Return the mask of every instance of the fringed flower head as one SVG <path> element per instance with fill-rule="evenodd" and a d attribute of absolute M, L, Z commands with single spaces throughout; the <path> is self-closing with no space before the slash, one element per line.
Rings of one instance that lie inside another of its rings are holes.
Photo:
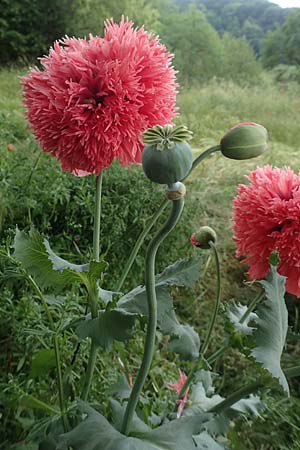
<path fill-rule="evenodd" d="M 91 36 L 87 39 L 66 38 L 55 43 L 48 56 L 41 58 L 42 70 L 34 68 L 22 80 L 28 119 L 43 150 L 59 158 L 63 170 L 68 170 L 77 175 L 92 173 L 98 174 L 104 168 L 110 165 L 116 157 L 124 165 L 141 161 L 142 143 L 142 133 L 148 128 L 157 124 L 164 125 L 170 123 L 176 114 L 175 102 L 177 85 L 171 55 L 157 38 L 146 32 L 144 28 L 134 29 L 133 23 L 122 18 L 120 25 L 108 20 L 105 24 L 104 38 Z"/>
<path fill-rule="evenodd" d="M 282 169 L 266 166 L 253 171 L 248 175 L 249 185 L 239 184 L 238 194 L 234 200 L 233 209 L 233 220 L 234 238 L 237 245 L 237 256 L 246 256 L 244 262 L 249 265 L 249 275 L 252 280 L 265 277 L 269 270 L 269 257 L 273 252 L 277 252 L 280 260 L 278 267 L 278 272 L 287 277 L 286 290 L 290 293 L 300 297 L 300 174 L 296 174 L 289 168 Z"/>

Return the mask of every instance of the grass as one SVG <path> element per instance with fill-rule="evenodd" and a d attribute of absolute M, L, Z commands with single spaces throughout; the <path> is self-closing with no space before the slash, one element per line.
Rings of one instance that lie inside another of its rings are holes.
<path fill-rule="evenodd" d="M 280 166 L 288 165 L 299 171 L 300 113 L 300 87 L 296 85 L 274 85 L 267 77 L 256 87 L 239 87 L 233 84 L 214 81 L 206 85 L 192 88 L 187 91 L 183 88 L 179 98 L 181 114 L 177 121 L 188 126 L 194 133 L 194 149 L 196 153 L 216 144 L 229 127 L 239 122 L 254 121 L 262 124 L 269 130 L 270 142 L 268 151 L 257 159 L 246 161 L 227 160 L 220 155 L 214 155 L 199 166 L 187 183 L 187 205 L 193 205 L 187 211 L 180 229 L 164 245 L 161 252 L 161 267 L 169 257 L 185 256 L 189 235 L 198 225 L 210 225 L 217 231 L 223 275 L 223 303 L 229 302 L 234 298 L 247 304 L 254 292 L 245 283 L 245 269 L 235 258 L 231 227 L 231 205 L 238 183 L 245 181 L 245 175 L 259 165 L 270 164 Z M 44 232 L 53 235 L 58 247 L 64 241 L 68 242 L 64 250 L 68 254 L 76 249 L 74 242 L 81 253 L 88 253 L 90 237 L 90 221 L 93 199 L 89 182 L 82 179 L 75 182 L 73 176 L 61 173 L 56 162 L 43 153 L 39 158 L 38 146 L 28 130 L 20 100 L 21 96 L 18 77 L 23 71 L 16 70 L 0 70 L 0 171 L 2 186 L 0 198 L 0 238 L 3 242 L 11 233 L 10 229 L 17 223 L 27 226 L 32 222 Z M 19 406 L 15 417 L 12 412 L 18 405 L 17 399 L 20 386 L 35 392 L 27 379 L 31 356 L 41 344 L 47 347 L 48 342 L 43 340 L 40 334 L 30 332 L 41 323 L 41 312 L 26 290 L 20 299 L 14 298 L 14 291 L 9 287 L 3 294 L 1 302 L 1 314 L 11 317 L 9 323 L 3 318 L 1 340 L 3 347 L 3 367 L 13 374 L 9 379 L 3 373 L 2 384 L 9 394 L 3 399 L 5 405 L 8 395 L 13 397 L 6 427 L 13 430 L 2 438 L 8 449 L 15 431 L 21 440 L 24 436 L 22 430 L 31 420 Z M 105 242 L 105 251 L 111 259 L 111 266 L 117 277 L 119 256 L 128 254 L 141 225 L 138 218 L 140 212 L 146 216 L 159 202 L 160 195 L 147 192 L 134 171 L 121 171 L 114 167 L 106 186 L 109 193 L 103 204 L 103 234 L 112 236 L 111 242 Z M 297 431 L 300 426 L 300 401 L 294 397 L 290 403 L 280 399 L 272 400 L 266 395 L 269 409 L 257 421 L 239 422 L 232 432 L 232 450 L 252 449 L 259 450 L 299 450 Z M 176 302 L 180 315 L 199 330 L 204 330 L 209 319 L 215 294 L 214 269 L 211 263 L 207 268 L 206 278 L 197 286 L 196 301 L 192 292 L 178 292 Z M 255 378 L 255 372 L 233 349 L 214 369 L 225 375 L 219 379 L 219 387 L 226 390 L 235 385 L 237 373 L 242 383 Z M 176 378 L 178 361 L 168 361 L 163 351 L 158 357 L 153 376 L 161 390 L 165 380 Z M 210 351 L 215 350 L 223 338 L 223 323 L 219 319 L 216 336 Z M 140 342 L 131 348 L 130 364 L 133 369 L 138 365 L 136 354 L 140 354 Z M 143 262 L 140 255 L 130 281 L 138 283 Z M 112 370 L 107 379 L 100 378 L 103 393 L 116 374 Z M 39 381 L 37 395 L 47 396 L 47 382 Z M 286 363 L 299 356 L 299 349 L 291 348 Z M 70 298 L 66 309 L 73 311 L 77 300 Z M 26 185 L 38 157 L 38 166 L 30 180 L 28 191 Z M 72 356 L 73 342 L 66 348 L 67 358 Z M 14 151 L 7 150 L 7 144 L 14 144 Z M 132 185 L 124 196 L 125 184 Z M 293 392 L 299 393 L 299 387 L 295 383 Z M 121 209 L 125 216 L 116 220 Z M 75 205 L 80 205 L 80 219 Z M 25 351 L 23 366 L 19 364 Z M 267 443 L 263 434 L 270 435 Z M 136 199 L 137 190 L 142 198 Z M 291 315 L 291 321 L 295 320 L 296 315 Z M 294 303 L 292 309 L 299 311 Z M 137 200 L 141 205 L 137 209 Z M 116 358 L 113 354 L 107 358 Z"/>

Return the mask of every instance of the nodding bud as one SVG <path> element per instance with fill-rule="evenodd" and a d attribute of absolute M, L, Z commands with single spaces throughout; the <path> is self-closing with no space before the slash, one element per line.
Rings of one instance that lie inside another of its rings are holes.
<path fill-rule="evenodd" d="M 170 200 L 175 201 L 173 200 L 178 200 L 186 195 L 186 188 L 184 184 L 180 182 L 176 182 L 171 185 L 169 185 L 167 190 L 166 191 L 166 197 Z"/>
<path fill-rule="evenodd" d="M 217 239 L 217 237 L 216 233 L 211 227 L 207 226 L 201 226 L 198 231 L 192 234 L 190 238 L 192 245 L 198 248 L 207 249 L 211 248 L 210 247 L 209 243 L 211 242 L 216 243 Z"/>
<path fill-rule="evenodd" d="M 262 125 L 252 122 L 246 122 L 235 125 L 227 132 L 221 140 L 220 145 L 222 154 L 230 159 L 241 160 L 253 158 L 259 156 L 266 150 L 268 135 L 267 130 Z"/>

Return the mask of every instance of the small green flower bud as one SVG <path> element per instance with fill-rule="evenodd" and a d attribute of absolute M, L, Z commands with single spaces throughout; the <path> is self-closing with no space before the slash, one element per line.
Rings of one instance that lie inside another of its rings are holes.
<path fill-rule="evenodd" d="M 207 226 L 203 226 L 199 228 L 199 230 L 191 235 L 190 239 L 193 246 L 204 249 L 209 249 L 210 247 L 209 242 L 211 242 L 216 243 L 217 239 L 217 237 L 216 233 L 211 227 Z"/>
<path fill-rule="evenodd" d="M 268 134 L 266 129 L 261 125 L 251 122 L 244 122 L 246 123 L 241 123 L 233 127 L 225 134 L 220 143 L 221 151 L 224 156 L 231 159 L 240 160 L 248 159 L 256 157 L 262 154 L 266 150 Z"/>

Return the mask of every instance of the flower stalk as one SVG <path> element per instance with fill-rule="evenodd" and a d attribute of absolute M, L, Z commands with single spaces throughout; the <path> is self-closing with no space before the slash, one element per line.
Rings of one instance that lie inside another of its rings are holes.
<path fill-rule="evenodd" d="M 150 243 L 147 250 L 145 268 L 145 279 L 148 307 L 148 324 L 142 363 L 130 396 L 124 416 L 121 432 L 127 436 L 130 430 L 130 426 L 138 401 L 138 400 L 150 368 L 154 354 L 155 342 L 155 335 L 157 324 L 157 302 L 155 288 L 155 259 L 158 248 L 177 223 L 184 207 L 184 199 L 183 198 L 172 201 L 172 208 L 169 216 L 166 222 L 154 237 Z"/>
<path fill-rule="evenodd" d="M 102 188 L 103 172 L 100 172 L 96 179 L 95 207 L 94 212 L 94 219 L 93 242 L 93 259 L 98 262 L 99 261 L 100 247 L 100 237 L 101 215 L 101 200 Z M 86 401 L 88 397 L 92 381 L 97 355 L 97 349 L 98 347 L 94 338 L 92 338 L 90 352 L 85 377 L 84 383 L 81 395 L 82 400 Z M 92 319 L 97 318 L 98 314 L 98 293 L 94 290 L 90 290 L 88 294 L 89 298 L 89 303 Z"/>

